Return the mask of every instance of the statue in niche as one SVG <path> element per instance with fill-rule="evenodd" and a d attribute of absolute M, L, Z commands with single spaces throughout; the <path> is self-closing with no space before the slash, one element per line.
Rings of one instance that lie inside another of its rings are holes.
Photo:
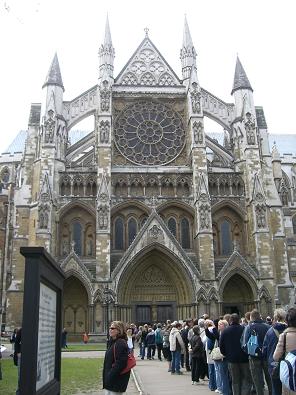
<path fill-rule="evenodd" d="M 247 112 L 246 115 L 246 120 L 244 123 L 246 132 L 247 142 L 248 145 L 254 145 L 255 143 L 255 134 L 256 126 L 251 114 L 252 113 Z"/>
<path fill-rule="evenodd" d="M 39 214 L 39 228 L 42 229 L 46 229 L 48 228 L 49 218 L 49 212 L 48 214 L 49 207 L 46 205 L 40 205 L 38 210 Z"/>
<path fill-rule="evenodd" d="M 101 205 L 98 209 L 98 225 L 99 229 L 107 229 L 108 227 L 108 207 L 105 205 Z"/>
<path fill-rule="evenodd" d="M 55 127 L 56 123 L 54 117 L 54 112 L 53 110 L 49 110 L 48 113 L 48 118 L 44 123 L 44 142 L 47 143 L 52 143 L 54 138 Z"/>
<path fill-rule="evenodd" d="M 110 91 L 108 87 L 108 81 L 104 81 L 103 83 L 103 87 L 101 88 L 100 89 L 100 103 L 101 111 L 105 112 L 109 111 L 110 105 Z"/>
<path fill-rule="evenodd" d="M 265 228 L 266 226 L 266 207 L 263 205 L 257 205 L 255 209 L 257 223 L 257 227 L 260 229 Z"/>
<path fill-rule="evenodd" d="M 100 143 L 108 143 L 109 141 L 110 128 L 109 121 L 102 121 L 101 120 L 99 129 L 100 131 Z"/>
<path fill-rule="evenodd" d="M 64 256 L 68 255 L 69 251 L 69 242 L 67 238 L 64 238 L 63 242 L 62 243 L 62 255 Z"/>
<path fill-rule="evenodd" d="M 200 113 L 201 109 L 201 102 L 200 104 L 201 98 L 201 94 L 199 90 L 198 91 L 197 83 L 193 82 L 195 83 L 192 83 L 192 89 L 190 93 L 191 98 L 192 112 L 195 113 Z"/>
<path fill-rule="evenodd" d="M 200 122 L 198 123 L 194 122 L 193 126 L 194 142 L 197 144 L 202 144 L 203 142 L 203 130 L 202 123 Z"/>
<path fill-rule="evenodd" d="M 209 221 L 209 208 L 207 204 L 203 204 L 199 207 L 200 223 L 200 229 L 209 229 L 210 222 Z"/>

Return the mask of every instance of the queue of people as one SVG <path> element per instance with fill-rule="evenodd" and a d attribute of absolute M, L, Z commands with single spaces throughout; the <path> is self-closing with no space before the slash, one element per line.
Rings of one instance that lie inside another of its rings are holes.
<path fill-rule="evenodd" d="M 133 353 L 136 346 L 139 350 L 138 357 L 142 360 L 166 360 L 168 373 L 174 375 L 182 375 L 184 371 L 191 372 L 192 385 L 207 385 L 211 391 L 225 395 L 263 395 L 266 388 L 269 395 L 296 394 L 284 388 L 278 376 L 273 373 L 277 362 L 283 357 L 284 350 L 288 351 L 296 349 L 296 308 L 290 308 L 287 313 L 282 309 L 276 309 L 273 318 L 267 317 L 264 321 L 257 309 L 247 312 L 241 320 L 237 314 L 228 314 L 213 320 L 205 314 L 202 318 L 183 321 L 168 321 L 164 324 L 159 323 L 154 325 L 145 324 L 138 327 L 134 324 L 128 325 L 127 332 L 124 324 L 117 321 L 113 322 L 110 327 L 110 344 L 106 353 L 103 378 L 106 395 L 117 395 L 125 392 L 128 384 L 130 372 L 119 375 L 126 363 L 129 353 Z M 257 346 L 251 348 L 253 339 Z"/>

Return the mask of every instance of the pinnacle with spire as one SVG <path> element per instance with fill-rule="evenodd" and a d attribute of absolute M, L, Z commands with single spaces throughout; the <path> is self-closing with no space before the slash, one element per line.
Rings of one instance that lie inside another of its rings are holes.
<path fill-rule="evenodd" d="M 184 22 L 183 39 L 183 43 L 182 48 L 180 52 L 180 57 L 182 65 L 182 71 L 183 79 L 187 79 L 190 77 L 191 71 L 192 68 L 196 68 L 196 53 L 192 40 L 187 20 L 186 15 L 185 18 Z"/>
<path fill-rule="evenodd" d="M 99 77 L 102 78 L 107 76 L 113 78 L 113 71 L 114 67 L 113 65 L 114 61 L 115 53 L 112 43 L 111 35 L 110 30 L 108 15 L 107 14 L 105 29 L 104 42 L 101 46 L 99 50 L 99 57 L 100 61 L 99 72 Z"/>
<path fill-rule="evenodd" d="M 52 61 L 51 65 L 46 78 L 45 83 L 44 83 L 42 88 L 43 88 L 48 85 L 55 85 L 60 86 L 63 90 L 64 92 L 64 88 L 61 75 L 59 63 L 57 55 L 57 53 L 56 52 Z"/>
<path fill-rule="evenodd" d="M 232 94 L 237 90 L 244 89 L 248 89 L 252 91 L 253 93 L 253 90 L 250 83 L 245 71 L 242 65 L 238 56 L 237 57 L 235 72 L 233 86 L 231 94 Z"/>

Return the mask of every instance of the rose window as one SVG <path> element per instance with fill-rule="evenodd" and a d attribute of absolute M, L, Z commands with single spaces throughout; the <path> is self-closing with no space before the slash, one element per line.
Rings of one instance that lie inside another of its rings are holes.
<path fill-rule="evenodd" d="M 117 118 L 114 126 L 115 142 L 117 147 L 122 154 L 131 161 L 138 164 L 147 165 L 158 165 L 167 163 L 171 161 L 181 152 L 185 142 L 185 133 L 182 120 L 178 113 L 163 104 L 152 102 L 138 102 L 124 109 Z"/>

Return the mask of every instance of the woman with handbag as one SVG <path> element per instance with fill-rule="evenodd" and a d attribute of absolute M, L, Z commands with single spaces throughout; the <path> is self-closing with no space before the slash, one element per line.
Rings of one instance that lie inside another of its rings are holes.
<path fill-rule="evenodd" d="M 286 319 L 288 326 L 282 334 L 280 334 L 279 338 L 273 357 L 274 361 L 279 361 L 284 358 L 286 353 L 290 351 L 295 350 L 296 346 L 296 308 L 292 307 L 287 311 Z M 294 395 L 296 392 L 290 390 L 283 385 L 282 388 L 282 394 L 287 395 Z"/>
<path fill-rule="evenodd" d="M 130 376 L 130 370 L 125 373 L 122 372 L 127 366 L 129 356 L 128 351 L 126 327 L 124 323 L 120 321 L 113 321 L 110 326 L 109 330 L 110 338 L 109 346 L 106 352 L 104 361 L 103 372 L 103 387 L 105 390 L 105 395 L 119 395 L 125 393 L 127 388 Z"/>

